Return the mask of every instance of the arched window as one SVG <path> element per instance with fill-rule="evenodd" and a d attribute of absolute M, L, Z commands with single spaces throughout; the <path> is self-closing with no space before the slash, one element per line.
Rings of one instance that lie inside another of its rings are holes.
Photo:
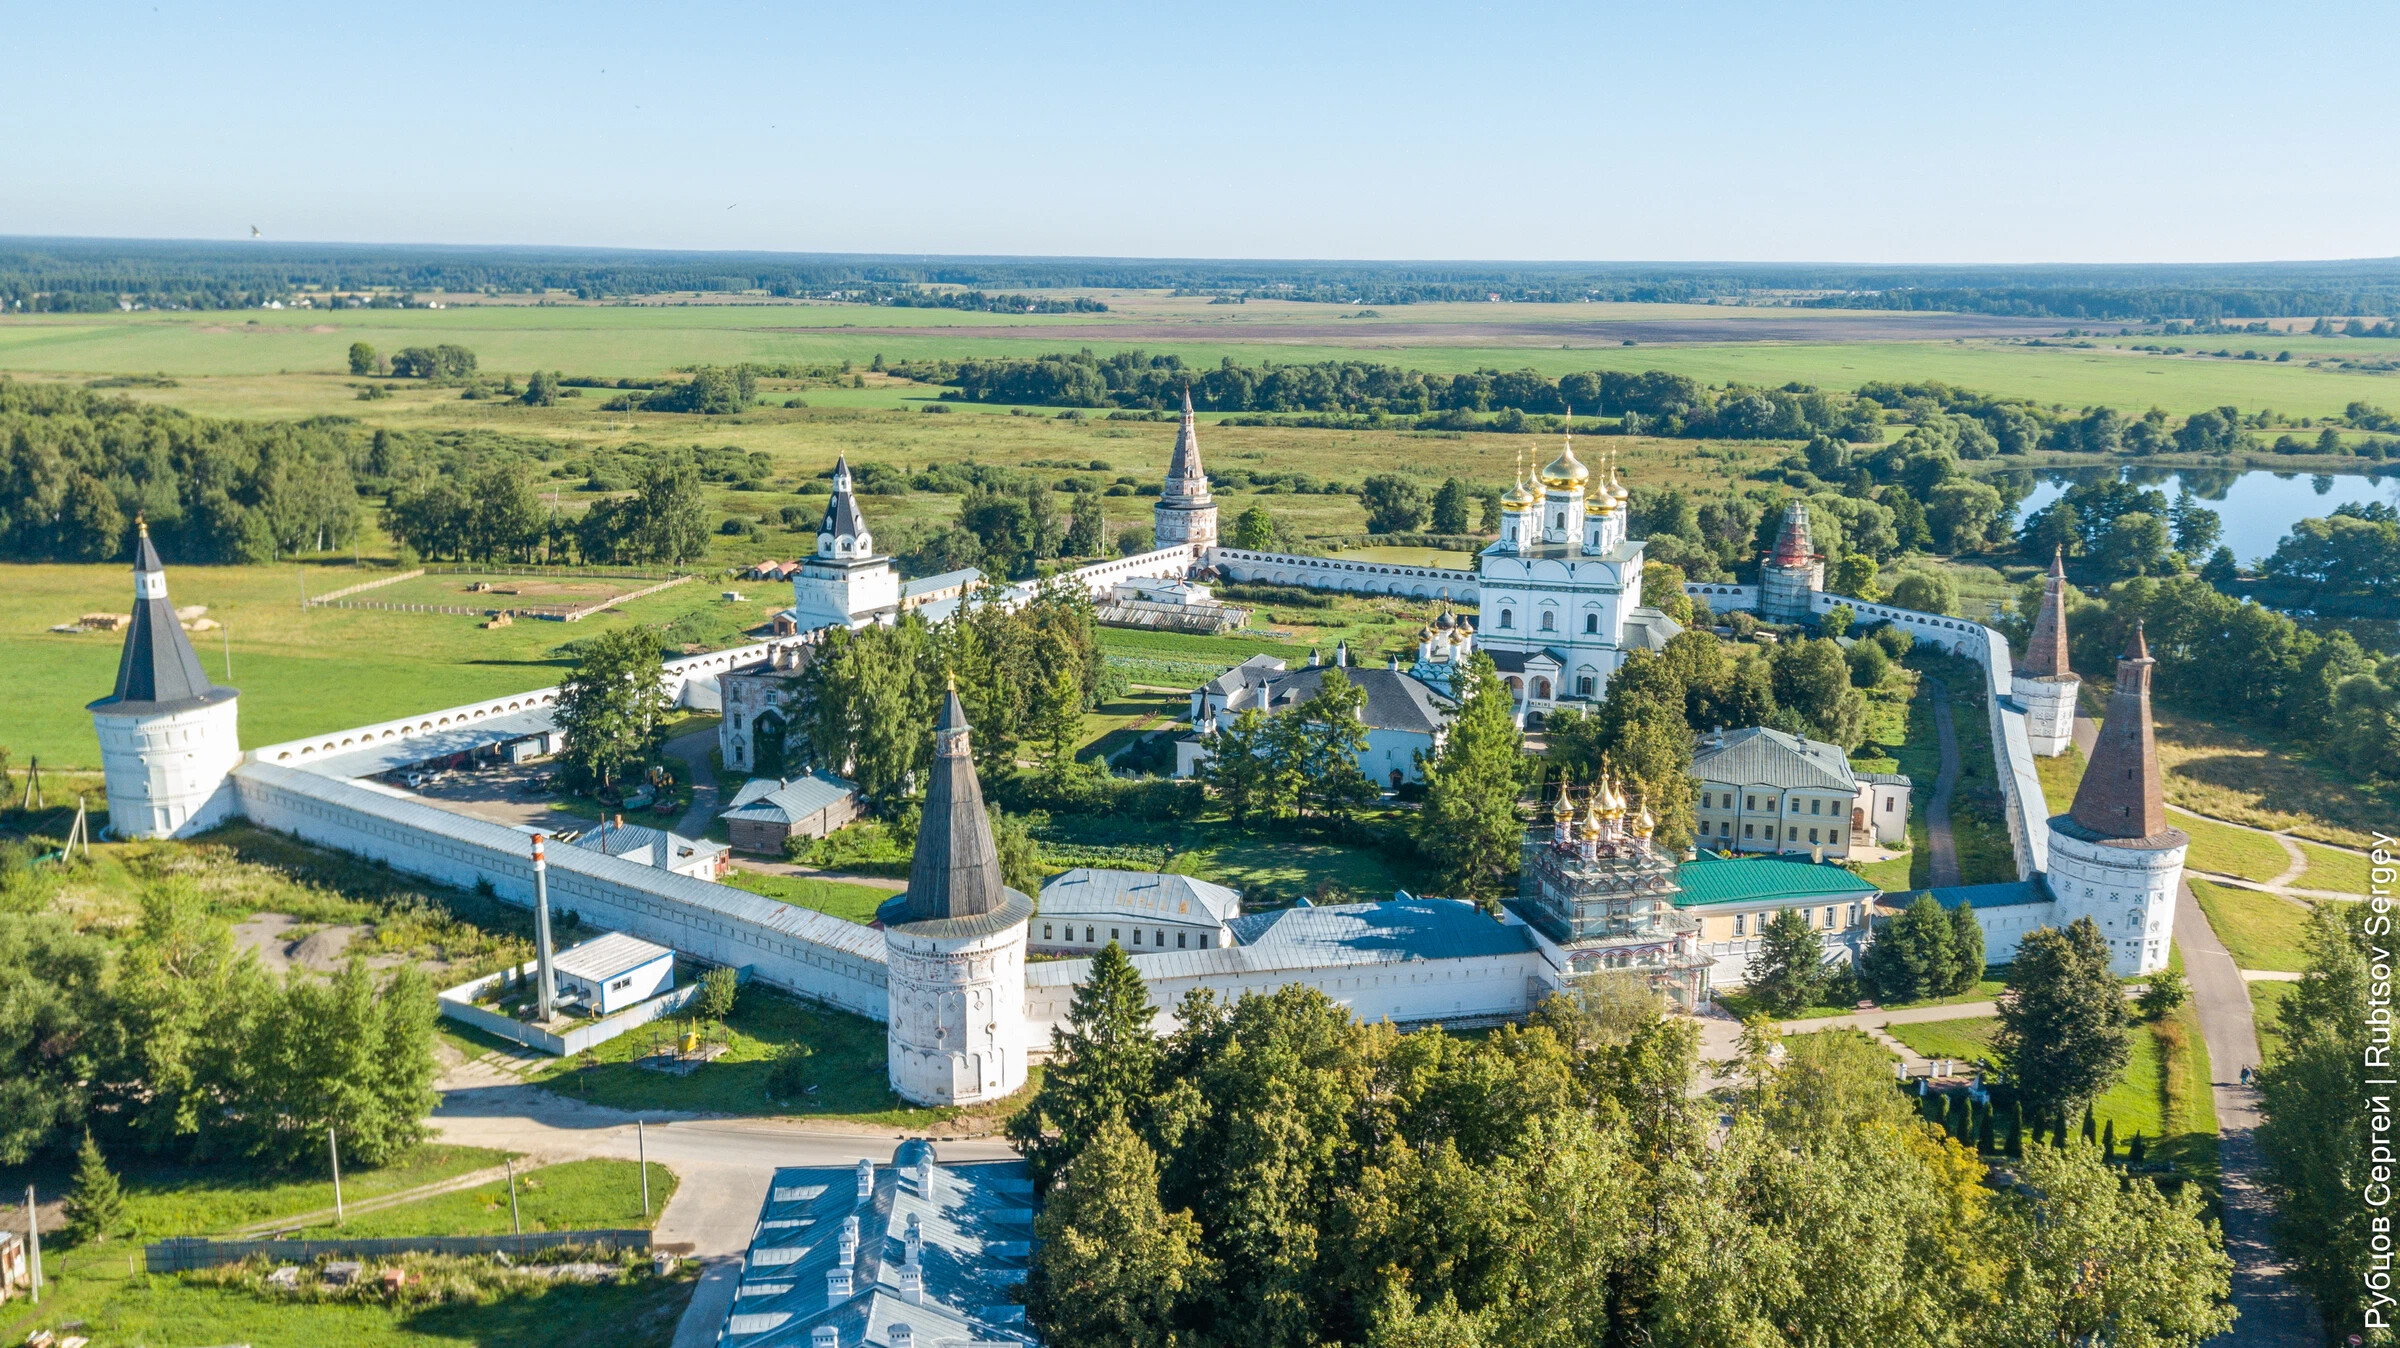
<path fill-rule="evenodd" d="M 1508 609 L 1502 609 L 1499 616 L 1499 627 L 1503 630 L 1513 630 L 1513 611 Z"/>
<path fill-rule="evenodd" d="M 1522 700 L 1524 689 L 1522 680 L 1515 676 L 1508 676 L 1505 681 L 1513 699 Z"/>
<path fill-rule="evenodd" d="M 1540 616 L 1540 629 L 1545 632 L 1555 630 L 1554 611 L 1544 610 Z"/>
<path fill-rule="evenodd" d="M 1597 634 L 1599 630 L 1599 615 L 1595 613 L 1587 613 L 1584 628 L 1585 634 Z"/>
<path fill-rule="evenodd" d="M 1546 677 L 1536 677 L 1533 681 L 1533 696 L 1538 700 L 1549 700 L 1552 696 L 1552 685 Z"/>
<path fill-rule="evenodd" d="M 1563 530 L 1564 526 L 1565 516 L 1564 511 L 1554 514 L 1553 528 Z"/>

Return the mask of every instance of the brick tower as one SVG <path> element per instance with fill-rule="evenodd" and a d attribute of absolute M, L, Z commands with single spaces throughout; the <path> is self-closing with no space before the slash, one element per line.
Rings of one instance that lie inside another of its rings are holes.
<path fill-rule="evenodd" d="M 1197 442 L 1195 413 L 1186 387 L 1181 424 L 1161 496 L 1154 509 L 1154 530 L 1156 545 L 1162 548 L 1182 544 L 1205 550 L 1217 543 L 1217 510 L 1210 493 Z"/>

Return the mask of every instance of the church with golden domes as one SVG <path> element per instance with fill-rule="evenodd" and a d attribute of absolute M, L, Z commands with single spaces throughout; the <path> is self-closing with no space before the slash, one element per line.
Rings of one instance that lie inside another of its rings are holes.
<path fill-rule="evenodd" d="M 1633 650 L 1659 650 L 1683 629 L 1663 612 L 1642 603 L 1645 542 L 1628 538 L 1629 495 L 1612 464 L 1601 478 L 1576 455 L 1570 434 L 1560 453 L 1528 483 L 1522 472 L 1502 501 L 1501 536 L 1477 557 L 1479 613 L 1475 640 L 1494 661 L 1524 711 L 1544 712 L 1562 704 L 1596 701 L 1604 696 L 1610 678 Z"/>

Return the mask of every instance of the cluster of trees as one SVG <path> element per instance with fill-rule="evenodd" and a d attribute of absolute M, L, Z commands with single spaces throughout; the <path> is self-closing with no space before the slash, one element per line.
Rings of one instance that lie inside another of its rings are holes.
<path fill-rule="evenodd" d="M 1970 904 L 1947 910 L 1929 895 L 1922 895 L 1908 908 L 1882 924 L 1859 967 L 1828 965 L 1822 937 L 1801 908 L 1784 909 L 1760 925 L 1760 948 L 1747 964 L 1745 992 L 1777 1017 L 1791 1017 L 1814 1005 L 1846 1005 L 1865 992 L 1890 1005 L 1958 994 L 1974 989 L 1985 973 L 1984 939 Z"/>
<path fill-rule="evenodd" d="M 1075 492 L 1063 514 L 1056 501 L 1059 494 L 1037 477 L 980 473 L 965 485 L 956 523 L 916 535 L 895 551 L 909 570 L 923 575 L 974 567 L 1002 576 L 1026 579 L 1037 574 L 1041 562 L 1064 558 L 1089 558 L 1148 550 L 1154 531 L 1141 520 L 1110 533 L 1104 495 L 1088 488 Z"/>
<path fill-rule="evenodd" d="M 1225 1005 L 1204 991 L 1183 999 L 1173 1036 L 1153 1038 L 1148 992 L 1121 950 L 1096 957 L 1042 1086 L 1008 1128 L 1047 1196 L 1026 1286 L 1029 1320 L 1057 1348 L 1549 1343 L 1684 1345 L 1819 1343 L 2040 1345 L 2098 1341 L 2193 1346 L 2230 1324 L 2230 1265 L 2192 1187 L 2168 1199 L 2148 1179 L 2122 1177 L 2090 1146 L 2031 1147 L 2012 1167 L 2019 1183 L 1990 1185 L 1977 1154 L 1916 1117 L 1880 1050 L 1855 1036 L 1800 1036 L 1747 1062 L 1732 1131 L 1711 1145 L 1713 1107 L 1688 1095 L 1696 1044 L 1690 1022 L 1668 1019 L 1638 980 L 1604 979 L 1479 1042 L 1360 1024 L 1315 989 L 1291 988 Z"/>
<path fill-rule="evenodd" d="M 1367 694 L 1337 666 L 1325 666 L 1315 693 L 1297 705 L 1271 715 L 1252 707 L 1220 720 L 1202 742 L 1210 757 L 1198 771 L 1199 780 L 1238 825 L 1265 821 L 1344 822 L 1378 797 L 1381 787 L 1358 766 L 1357 756 L 1366 746 L 1369 734 L 1361 717 Z"/>
<path fill-rule="evenodd" d="M 361 521 L 352 461 L 358 444 L 339 420 L 251 423 L 199 418 L 171 409 L 55 384 L 26 384 L 0 379 L 0 557 L 12 561 L 101 561 L 127 557 L 137 516 L 145 517 L 167 556 L 186 563 L 263 562 L 301 550 L 343 546 L 354 540 Z"/>
<path fill-rule="evenodd" d="M 1045 780 L 1062 785 L 1080 770 L 1072 755 L 1084 712 L 1111 694 L 1114 684 L 1099 645 L 1091 601 L 1079 585 L 1046 584 L 1032 601 L 1018 608 L 970 599 L 953 619 L 933 628 L 910 614 L 894 625 L 835 632 L 797 676 L 794 724 L 817 763 L 847 773 L 872 803 L 889 808 L 917 792 L 930 761 L 931 731 L 945 687 L 955 685 L 973 729 L 971 743 L 980 777 L 994 786 L 1014 776 L 1020 754 L 1031 754 Z"/>
<path fill-rule="evenodd" d="M 1375 474 L 1364 479 L 1358 492 L 1370 533 L 1411 533 L 1430 525 L 1433 533 L 1462 536 L 1474 528 L 1496 530 L 1499 522 L 1498 489 L 1477 488 L 1453 476 L 1431 491 L 1415 479 L 1391 474 Z"/>
<path fill-rule="evenodd" d="M 671 453 L 642 462 L 632 495 L 603 497 L 580 515 L 564 515 L 546 509 L 521 465 L 507 460 L 491 461 L 470 477 L 433 475 L 404 478 L 391 487 L 381 519 L 393 539 L 421 557 L 480 561 L 549 560 L 563 563 L 575 557 L 588 564 L 686 563 L 706 553 L 708 530 L 700 471 L 689 456 Z"/>
<path fill-rule="evenodd" d="M 375 1166 L 422 1140 L 432 1105 L 434 994 L 422 971 L 403 965 L 380 989 L 359 959 L 328 980 L 299 972 L 278 981 L 243 951 L 189 879 L 168 877 L 145 887 L 139 924 L 123 942 L 111 943 L 47 912 L 0 912 L 0 1164 L 18 1165 L 38 1152 L 70 1145 L 87 1132 L 176 1161 L 251 1161 L 274 1167 L 307 1165 L 324 1156 L 327 1128 L 337 1130 L 344 1157 Z"/>
<path fill-rule="evenodd" d="M 2188 569 L 2189 559 L 2205 559 L 2221 545 L 2222 519 L 2186 490 L 2171 506 L 2162 492 L 2112 477 L 2075 484 L 2051 504 L 2025 518 L 2017 534 L 2026 553 L 2045 557 L 2060 549 L 2070 558 L 2090 558 L 2094 566 L 2112 580 L 2141 575 L 2174 575 Z"/>
<path fill-rule="evenodd" d="M 2330 601 L 2388 602 L 2400 595 L 2400 512 L 2382 502 L 2342 504 L 2326 517 L 2300 519 L 2260 567 L 2261 579 L 2290 587 L 2305 608 L 2324 609 Z M 2212 572 L 2207 578 L 2216 583 L 2220 578 Z"/>
<path fill-rule="evenodd" d="M 434 347 L 416 346 L 404 348 L 391 354 L 388 364 L 389 372 L 395 376 L 433 380 L 463 380 L 473 377 L 477 370 L 477 357 L 472 350 L 453 344 L 442 344 Z M 351 354 L 352 369 L 356 372 L 358 349 L 354 344 Z"/>
<path fill-rule="evenodd" d="M 631 391 L 603 405 L 604 410 L 634 410 L 712 415 L 731 415 L 749 408 L 756 400 L 756 370 L 745 364 L 732 367 L 698 367 L 689 378 L 648 389 Z"/>

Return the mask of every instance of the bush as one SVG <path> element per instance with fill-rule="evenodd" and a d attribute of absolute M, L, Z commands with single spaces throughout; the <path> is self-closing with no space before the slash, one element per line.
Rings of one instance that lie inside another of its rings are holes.
<path fill-rule="evenodd" d="M 709 970 L 702 978 L 700 992 L 693 1003 L 696 1014 L 703 1018 L 721 1021 L 732 1015 L 738 996 L 739 985 L 737 972 L 729 966 L 719 966 Z"/>
<path fill-rule="evenodd" d="M 1883 646 L 1873 641 L 1862 641 L 1851 646 L 1846 652 L 1852 684 L 1863 689 L 1879 688 L 1889 673 L 1891 661 Z"/>
<path fill-rule="evenodd" d="M 2165 969 L 2153 975 L 2137 1003 L 2144 1017 L 2154 1021 L 2163 1019 L 2182 1005 L 2189 999 L 2189 986 L 2183 974 L 2179 970 Z"/>

